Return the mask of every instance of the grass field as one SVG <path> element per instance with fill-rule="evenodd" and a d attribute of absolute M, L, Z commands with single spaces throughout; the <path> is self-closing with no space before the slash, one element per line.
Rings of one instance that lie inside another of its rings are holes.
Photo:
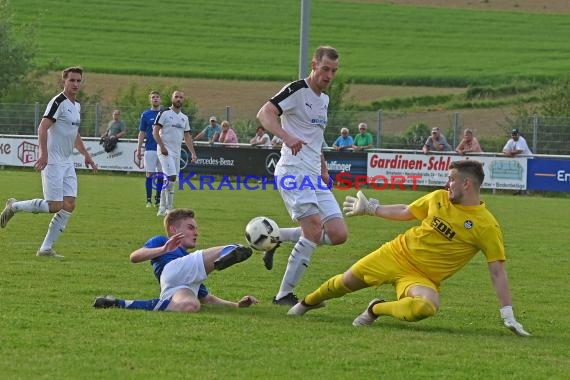
<path fill-rule="evenodd" d="M 164 6 L 150 0 L 76 2 L 71 5 L 67 0 L 26 0 L 12 3 L 17 23 L 36 23 L 34 29 L 40 50 L 39 61 L 45 63 L 55 60 L 62 66 L 81 64 L 90 72 L 230 79 L 287 80 L 297 78 L 300 7 L 299 1 L 270 2 L 223 0 L 187 0 Z M 564 14 L 474 10 L 401 5 L 378 1 L 336 0 L 313 0 L 311 4 L 311 21 L 310 32 L 311 50 L 319 44 L 330 44 L 340 49 L 343 73 L 356 82 L 410 85 L 461 86 L 478 83 L 509 82 L 515 78 L 546 79 L 566 74 L 570 51 L 566 48 L 569 38 L 568 15 Z"/>
<path fill-rule="evenodd" d="M 0 377 L 5 379 L 52 378 L 64 379 L 183 378 L 218 379 L 347 379 L 387 378 L 392 379 L 444 378 L 463 379 L 567 379 L 570 323 L 567 302 L 568 256 L 567 237 L 569 199 L 530 197 L 485 194 L 483 198 L 503 226 L 515 312 L 523 325 L 535 335 L 527 339 L 517 337 L 502 327 L 497 303 L 482 254 L 442 286 L 442 308 L 435 317 L 414 324 L 381 318 L 372 328 L 356 329 L 350 323 L 373 297 L 394 298 L 391 287 L 364 290 L 330 302 L 327 307 L 301 318 L 287 317 L 285 309 L 270 304 L 279 285 L 290 247 L 286 245 L 277 252 L 274 271 L 264 270 L 260 253 L 241 264 L 211 276 L 206 283 L 213 294 L 234 300 L 247 293 L 259 297 L 260 304 L 249 309 L 228 309 L 208 307 L 193 315 L 115 310 L 96 310 L 90 307 L 95 296 L 108 293 L 127 298 L 154 298 L 159 292 L 149 264 L 129 264 L 128 255 L 151 236 L 162 232 L 161 219 L 144 206 L 144 179 L 139 175 L 80 174 L 78 207 L 56 247 L 66 258 L 62 261 L 34 257 L 50 219 L 49 215 L 18 214 L 0 234 L 3 261 L 0 282 Z M 284 227 L 291 223 L 276 191 L 183 191 L 176 192 L 175 205 L 195 208 L 200 229 L 199 248 L 243 240 L 243 227 L 252 216 L 267 215 Z M 305 295 L 327 278 L 348 268 L 354 261 L 414 223 L 377 220 L 365 217 L 347 219 L 351 238 L 343 246 L 319 248 L 297 292 Z M 29 171 L 1 170 L 0 199 L 41 197 L 40 175 Z M 407 203 L 424 193 L 407 191 L 366 192 L 386 203 Z M 352 191 L 335 193 L 339 200 Z"/>

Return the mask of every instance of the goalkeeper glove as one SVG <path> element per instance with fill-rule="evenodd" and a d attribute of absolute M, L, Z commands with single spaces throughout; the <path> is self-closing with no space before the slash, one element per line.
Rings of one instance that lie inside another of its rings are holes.
<path fill-rule="evenodd" d="M 518 322 L 516 320 L 513 313 L 512 306 L 506 306 L 500 309 L 500 314 L 504 322 L 504 326 L 513 331 L 516 335 L 521 336 L 531 336 L 531 334 L 524 330 L 523 326 Z"/>
<path fill-rule="evenodd" d="M 374 199 L 368 200 L 361 190 L 357 192 L 357 197 L 347 196 L 343 204 L 343 210 L 347 217 L 362 215 L 369 215 L 373 216 L 376 214 L 376 210 L 380 205 L 378 200 Z"/>

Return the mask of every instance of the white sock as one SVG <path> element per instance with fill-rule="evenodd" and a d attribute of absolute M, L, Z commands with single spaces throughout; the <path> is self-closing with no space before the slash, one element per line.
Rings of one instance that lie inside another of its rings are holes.
<path fill-rule="evenodd" d="M 48 230 L 45 237 L 43 242 L 40 248 L 43 251 L 51 249 L 53 244 L 55 243 L 65 228 L 68 221 L 71 215 L 72 214 L 62 209 L 54 215 L 49 224 Z"/>
<path fill-rule="evenodd" d="M 166 209 L 167 201 L 167 190 L 165 187 L 161 192 L 160 199 L 159 210 L 164 210 Z"/>
<path fill-rule="evenodd" d="M 282 241 L 293 242 L 295 243 L 300 239 L 302 231 L 301 227 L 294 227 L 292 228 L 281 228 L 279 229 L 280 233 L 280 240 Z"/>
<path fill-rule="evenodd" d="M 174 190 L 175 183 L 174 182 L 170 182 L 166 190 L 167 194 L 167 198 L 166 209 L 170 210 L 171 209 L 173 208 Z"/>
<path fill-rule="evenodd" d="M 280 299 L 290 293 L 292 293 L 295 287 L 300 281 L 306 270 L 310 262 L 310 259 L 318 244 L 316 244 L 302 236 L 301 236 L 290 254 L 287 266 L 278 294 L 276 295 L 276 299 Z"/>
<path fill-rule="evenodd" d="M 31 199 L 33 200 L 18 201 L 13 203 L 12 208 L 16 213 L 21 211 L 25 212 L 38 213 L 49 213 L 49 206 L 47 201 L 42 199 Z"/>

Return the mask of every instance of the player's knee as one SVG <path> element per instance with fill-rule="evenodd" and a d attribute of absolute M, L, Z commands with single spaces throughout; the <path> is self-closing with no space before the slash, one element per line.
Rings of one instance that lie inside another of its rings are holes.
<path fill-rule="evenodd" d="M 63 201 L 48 201 L 48 208 L 50 213 L 56 213 L 63 209 L 64 203 L 63 205 Z"/>
<path fill-rule="evenodd" d="M 337 245 L 342 244 L 346 242 L 348 238 L 348 230 L 342 218 L 333 218 L 327 221 L 326 221 L 324 225 L 324 229 L 332 245 Z"/>
<path fill-rule="evenodd" d="M 302 232 L 303 236 L 309 240 L 318 244 L 320 241 L 322 234 L 322 227 L 318 224 L 309 224 L 311 225 L 306 225 L 302 227 Z"/>
<path fill-rule="evenodd" d="M 178 177 L 174 175 L 172 176 L 168 176 L 169 181 L 171 182 L 175 182 L 177 178 Z"/>
<path fill-rule="evenodd" d="M 195 313 L 199 311 L 201 306 L 199 302 L 198 301 L 190 300 L 183 300 L 185 301 L 181 301 L 177 302 L 177 306 L 176 311 L 190 313 Z"/>
<path fill-rule="evenodd" d="M 421 297 L 413 297 L 411 307 L 412 315 L 412 319 L 409 321 L 419 321 L 426 318 L 430 317 L 436 314 L 437 310 L 434 304 L 425 298 Z"/>
<path fill-rule="evenodd" d="M 340 230 L 342 231 L 337 231 L 329 236 L 329 237 L 331 241 L 332 245 L 339 245 L 345 243 L 348 237 L 348 234 L 346 230 Z"/>

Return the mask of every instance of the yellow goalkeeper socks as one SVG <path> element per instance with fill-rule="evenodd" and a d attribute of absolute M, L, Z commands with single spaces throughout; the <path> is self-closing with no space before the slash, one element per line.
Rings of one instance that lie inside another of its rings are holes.
<path fill-rule="evenodd" d="M 316 305 L 326 300 L 333 298 L 338 298 L 352 291 L 344 285 L 342 281 L 343 274 L 339 274 L 326 281 L 315 291 L 311 293 L 304 298 L 304 302 L 308 305 Z"/>
<path fill-rule="evenodd" d="M 387 315 L 403 321 L 410 321 L 408 322 L 418 321 L 434 315 L 437 311 L 436 307 L 428 300 L 422 297 L 406 297 L 397 301 L 378 303 L 371 308 L 374 315 L 379 316 Z"/>

